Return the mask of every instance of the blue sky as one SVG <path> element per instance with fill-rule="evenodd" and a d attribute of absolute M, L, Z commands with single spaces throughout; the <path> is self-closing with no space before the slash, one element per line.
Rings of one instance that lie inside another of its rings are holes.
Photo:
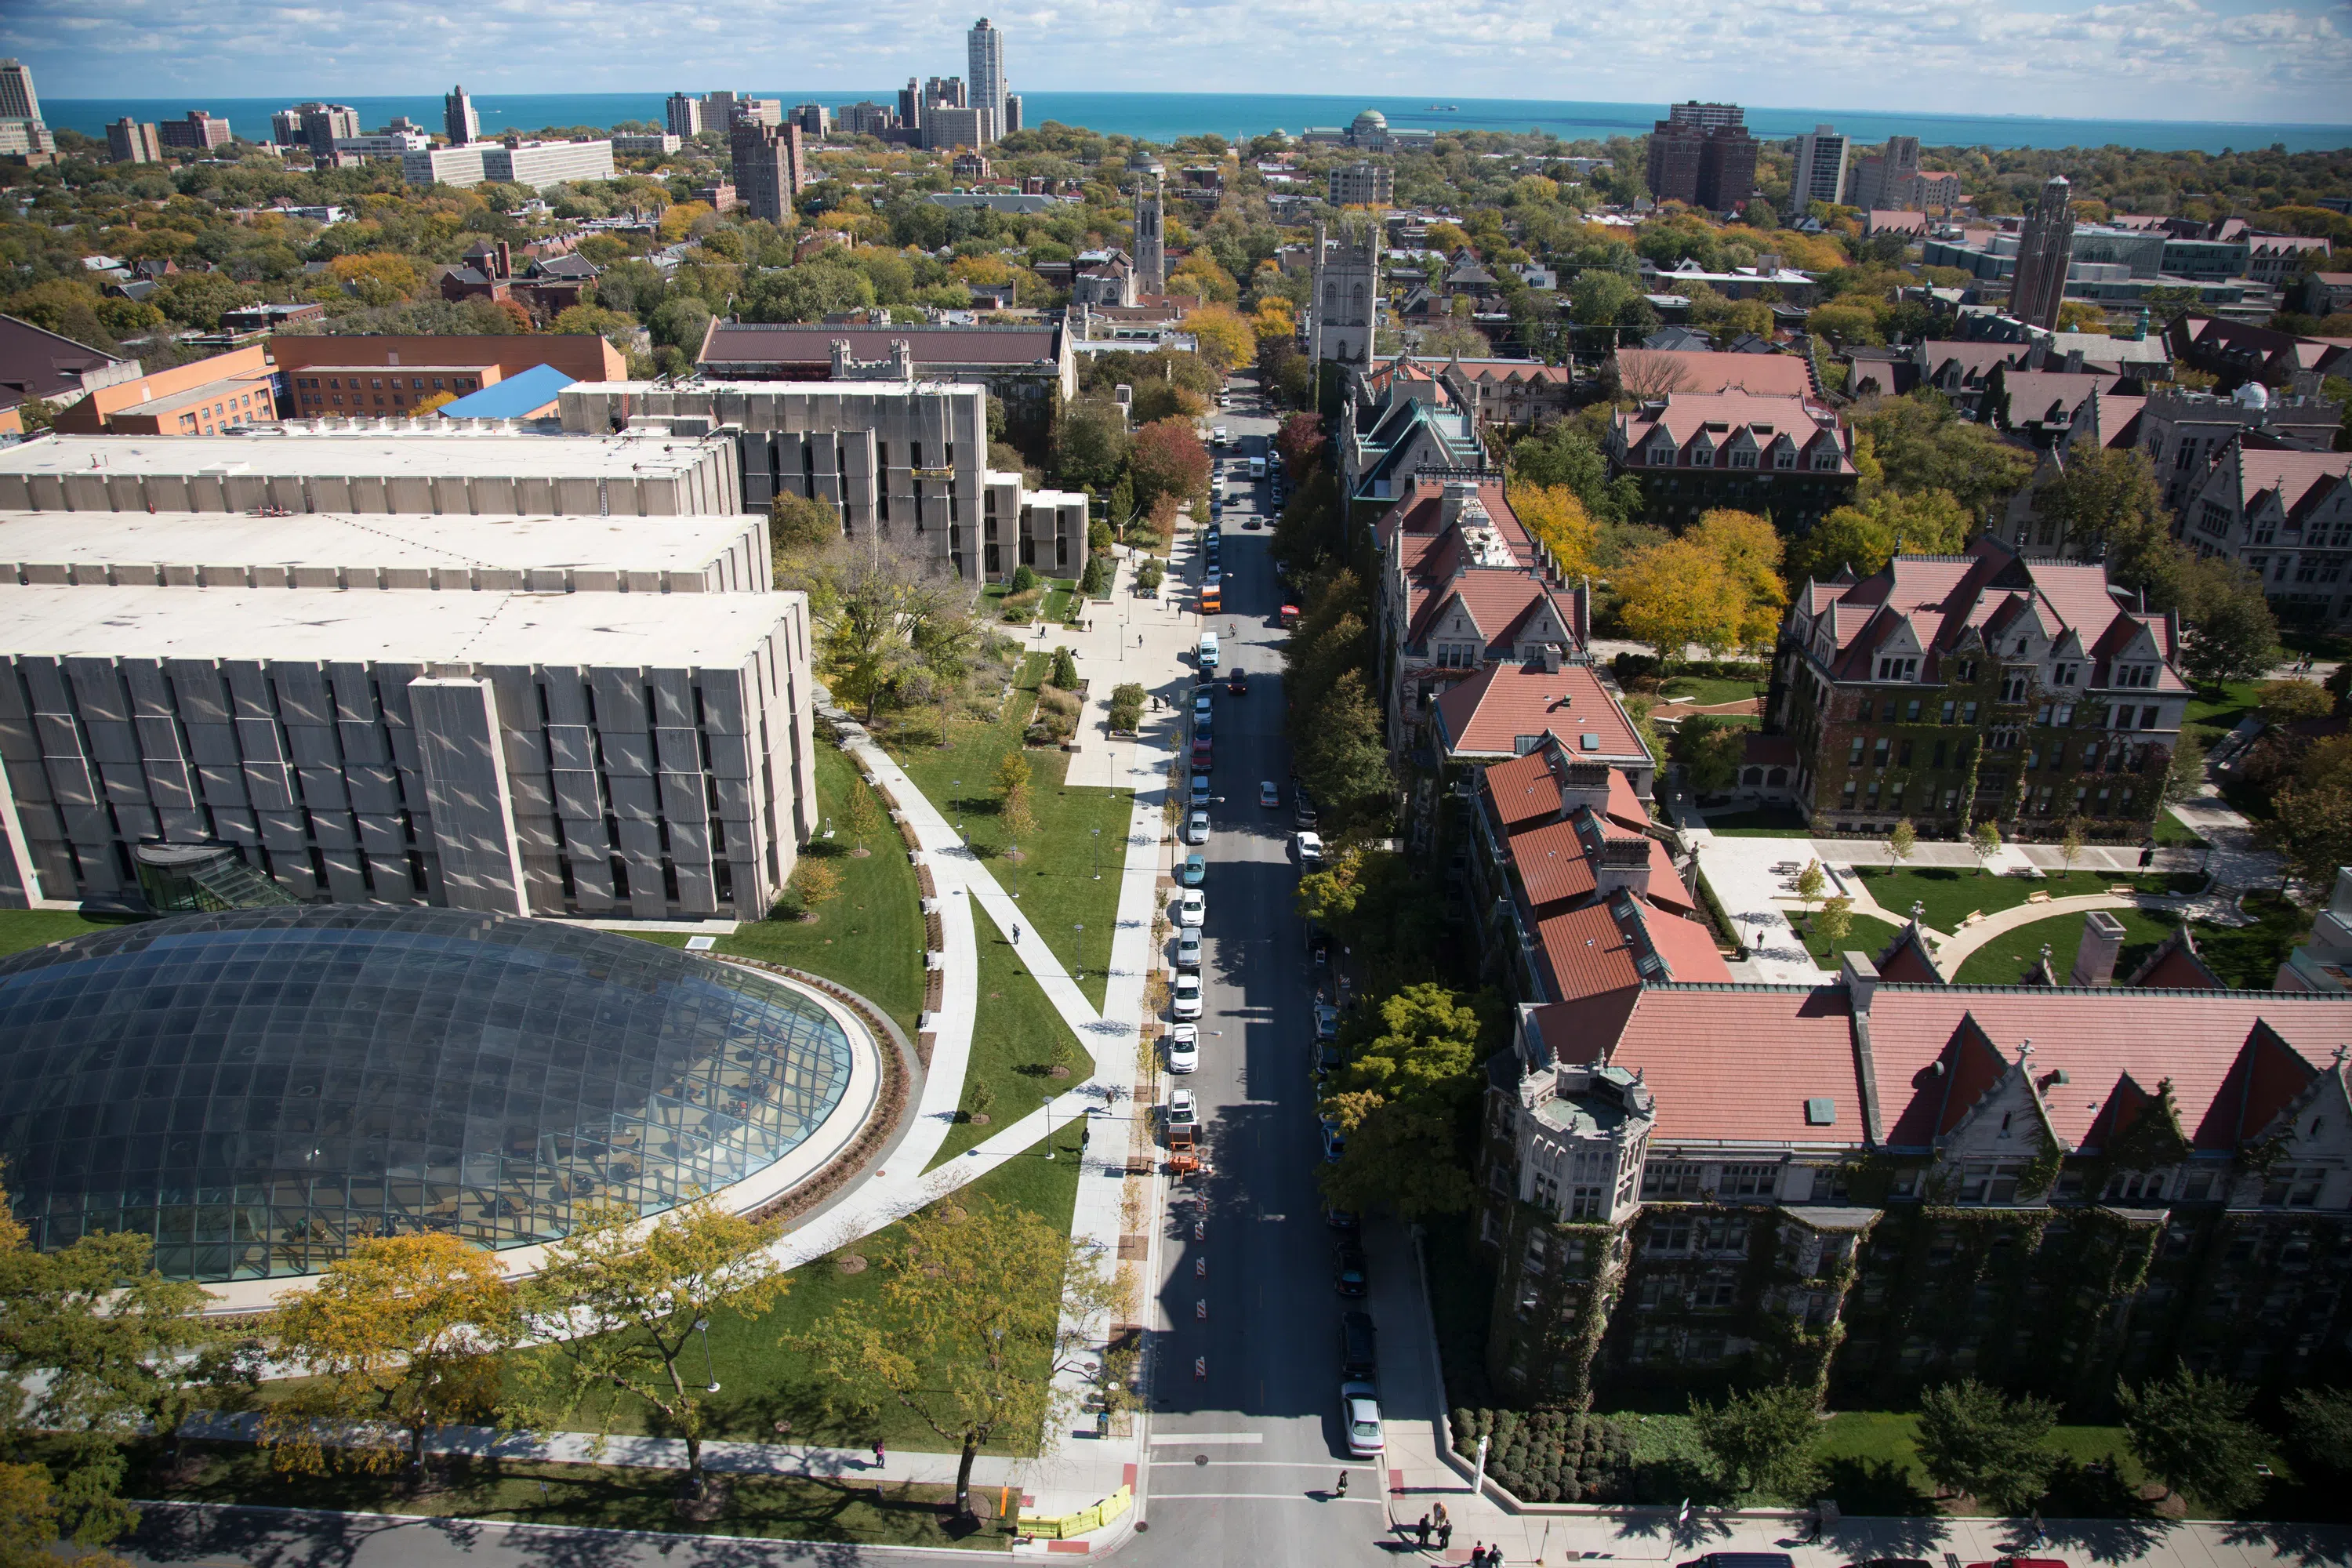
<path fill-rule="evenodd" d="M 1476 0 L 1039 0 L 990 13 L 1008 39 L 1008 72 L 1016 89 L 1376 92 L 1652 102 L 1688 97 L 1920 112 L 2326 122 L 2352 121 L 2352 0 L 1760 0 L 1696 8 L 1684 0 L 1615 0 L 1605 6 Z M 296 0 L 8 0 L 0 5 L 0 49 L 33 65 L 40 92 L 56 97 L 247 97 L 441 91 L 452 81 L 501 92 L 655 90 L 750 81 L 801 90 L 880 89 L 914 74 L 961 74 L 964 16 L 906 0 L 819 5 L 804 0 L 712 0 L 699 6 L 614 0 L 481 0 L 459 5 L 371 6 Z"/>

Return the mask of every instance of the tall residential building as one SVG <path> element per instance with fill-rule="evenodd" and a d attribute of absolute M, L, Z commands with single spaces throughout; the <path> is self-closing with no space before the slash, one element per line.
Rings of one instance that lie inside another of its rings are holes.
<path fill-rule="evenodd" d="M 165 147 L 206 150 L 228 143 L 233 139 L 229 121 L 203 110 L 191 110 L 181 120 L 161 121 L 157 126 L 161 144 Z"/>
<path fill-rule="evenodd" d="M 1393 202 L 1393 171 L 1387 165 L 1363 161 L 1334 168 L 1329 174 L 1327 201 L 1333 206 L 1363 205 L 1387 206 Z"/>
<path fill-rule="evenodd" d="M 1795 171 L 1791 184 L 1789 209 L 1792 216 L 1802 216 L 1812 201 L 1833 205 L 1838 204 L 1843 192 L 1850 141 L 1827 125 L 1819 125 L 1814 132 L 1796 137 Z"/>
<path fill-rule="evenodd" d="M 686 139 L 698 134 L 707 129 L 704 101 L 684 92 L 675 92 L 667 100 L 666 121 L 667 132 Z"/>
<path fill-rule="evenodd" d="M 783 107 L 781 99 L 762 99 L 735 94 L 727 120 L 728 123 L 746 121 L 767 127 L 781 126 L 784 121 Z"/>
<path fill-rule="evenodd" d="M 1160 175 L 1147 171 L 1140 175 L 1136 191 L 1133 243 L 1132 247 L 1138 293 L 1160 296 L 1166 289 L 1166 264 L 1163 226 L 1163 199 Z"/>
<path fill-rule="evenodd" d="M 472 100 L 461 85 L 457 85 L 445 98 L 445 126 L 449 142 L 454 145 L 463 145 L 481 139 L 479 119 Z"/>
<path fill-rule="evenodd" d="M 807 138 L 823 138 L 832 131 L 833 119 L 832 112 L 824 105 L 810 102 L 795 106 L 790 112 L 790 119 Z"/>
<path fill-rule="evenodd" d="M 1007 95 L 998 128 L 1000 136 L 1021 131 L 1024 127 L 1023 100 L 1020 95 Z"/>
<path fill-rule="evenodd" d="M 110 123 L 106 128 L 110 161 L 117 163 L 158 162 L 162 161 L 162 147 L 156 125 L 139 122 L 127 116 L 121 121 Z"/>
<path fill-rule="evenodd" d="M 332 157 L 336 140 L 361 136 L 359 113 L 352 107 L 310 101 L 272 114 L 273 141 L 282 146 L 308 146 L 315 156 Z"/>
<path fill-rule="evenodd" d="M 900 125 L 908 131 L 920 131 L 926 99 L 919 79 L 910 76 L 908 83 L 898 94 L 898 117 Z"/>
<path fill-rule="evenodd" d="M 1712 211 L 1729 211 L 1745 204 L 1754 195 L 1754 174 L 1758 144 L 1744 126 L 1744 110 L 1738 105 L 1692 102 L 1671 106 L 1668 119 L 1654 122 L 1648 153 L 1647 180 L 1653 197 L 1661 202 L 1675 200 Z"/>
<path fill-rule="evenodd" d="M 16 58 L 0 59 L 0 119 L 41 120 L 40 110 L 30 68 Z"/>
<path fill-rule="evenodd" d="M 733 166 L 732 182 L 740 199 L 753 217 L 782 224 L 793 214 L 796 198 L 806 183 L 800 125 L 769 126 L 747 117 L 737 119 L 730 132 Z"/>
<path fill-rule="evenodd" d="M 956 77 L 944 78 L 934 77 L 926 79 L 923 92 L 927 103 L 960 108 L 971 107 L 964 80 Z"/>
<path fill-rule="evenodd" d="M 921 138 L 922 145 L 928 149 L 985 148 L 994 141 L 997 121 L 993 111 L 982 108 L 953 105 L 935 101 L 926 106 Z"/>
<path fill-rule="evenodd" d="M 2064 295 L 2072 256 L 2074 231 L 2070 183 L 2062 175 L 2050 177 L 2023 228 L 2010 302 L 2010 315 L 2027 325 L 2054 331 Z"/>
<path fill-rule="evenodd" d="M 840 134 L 849 137 L 868 134 L 880 135 L 898 125 L 898 117 L 889 106 L 869 100 L 862 100 L 858 103 L 842 106 L 835 111 L 835 124 Z"/>
<path fill-rule="evenodd" d="M 971 28 L 968 37 L 968 53 L 970 90 L 969 106 L 993 111 L 996 125 L 1003 126 L 1005 115 L 1007 87 L 1004 67 L 1003 36 L 983 16 Z"/>

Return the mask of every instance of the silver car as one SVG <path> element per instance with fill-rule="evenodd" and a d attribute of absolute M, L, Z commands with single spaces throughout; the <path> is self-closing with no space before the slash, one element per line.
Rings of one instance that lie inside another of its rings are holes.
<path fill-rule="evenodd" d="M 1205 845 L 1209 837 L 1209 814 L 1206 809 L 1194 809 L 1190 815 L 1184 832 L 1185 842 L 1194 845 Z"/>
<path fill-rule="evenodd" d="M 1202 965 L 1202 942 L 1200 928 L 1188 926 L 1180 931 L 1176 939 L 1175 954 L 1176 966 L 1181 970 L 1198 971 Z"/>

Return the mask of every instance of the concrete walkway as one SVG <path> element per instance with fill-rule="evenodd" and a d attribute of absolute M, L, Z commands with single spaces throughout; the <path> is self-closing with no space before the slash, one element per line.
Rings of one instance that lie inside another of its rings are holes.
<path fill-rule="evenodd" d="M 1953 934 L 1937 936 L 1937 958 L 1946 975 L 1956 974 L 1959 964 L 1981 947 L 2004 933 L 2039 921 L 2095 910 L 2136 909 L 2139 900 L 2100 895 L 2082 895 L 2053 899 L 2043 903 L 2022 904 L 1993 913 Z M 2052 944 L 2052 961 L 2063 984 L 2073 961 L 2072 952 L 2062 944 Z"/>

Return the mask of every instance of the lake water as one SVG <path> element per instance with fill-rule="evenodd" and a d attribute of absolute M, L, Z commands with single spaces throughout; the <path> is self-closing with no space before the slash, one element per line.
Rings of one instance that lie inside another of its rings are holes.
<path fill-rule="evenodd" d="M 1309 125 L 1345 125 L 1362 108 L 1379 109 L 1394 127 L 1551 132 L 1568 140 L 1643 134 L 1664 111 L 1664 105 L 1512 100 L 1312 95 L 1037 92 L 1024 93 L 1024 116 L 1034 125 L 1051 120 L 1163 143 L 1187 134 L 1255 135 L 1277 128 L 1295 134 Z M 1761 138 L 1787 138 L 1827 122 L 1865 144 L 1895 134 L 1916 135 L 1927 145 L 2056 148 L 2120 145 L 2145 149 L 2222 151 L 2282 144 L 2291 153 L 2352 147 L 2352 125 L 2306 125 L 1849 112 L 1827 108 L 1750 108 L 1748 124 Z M 487 94 L 475 99 L 485 132 L 578 126 L 606 127 L 625 120 L 662 122 L 667 94 Z M 291 100 L 270 99 L 123 99 L 43 100 L 47 122 L 96 136 L 123 114 L 149 122 L 201 109 L 226 117 L 241 135 L 267 136 L 269 115 Z M 400 114 L 437 132 L 443 120 L 439 95 L 337 98 L 358 110 L 365 129 L 377 129 Z M 755 87 L 755 95 L 836 106 L 866 99 L 895 105 L 895 91 L 816 92 Z"/>

